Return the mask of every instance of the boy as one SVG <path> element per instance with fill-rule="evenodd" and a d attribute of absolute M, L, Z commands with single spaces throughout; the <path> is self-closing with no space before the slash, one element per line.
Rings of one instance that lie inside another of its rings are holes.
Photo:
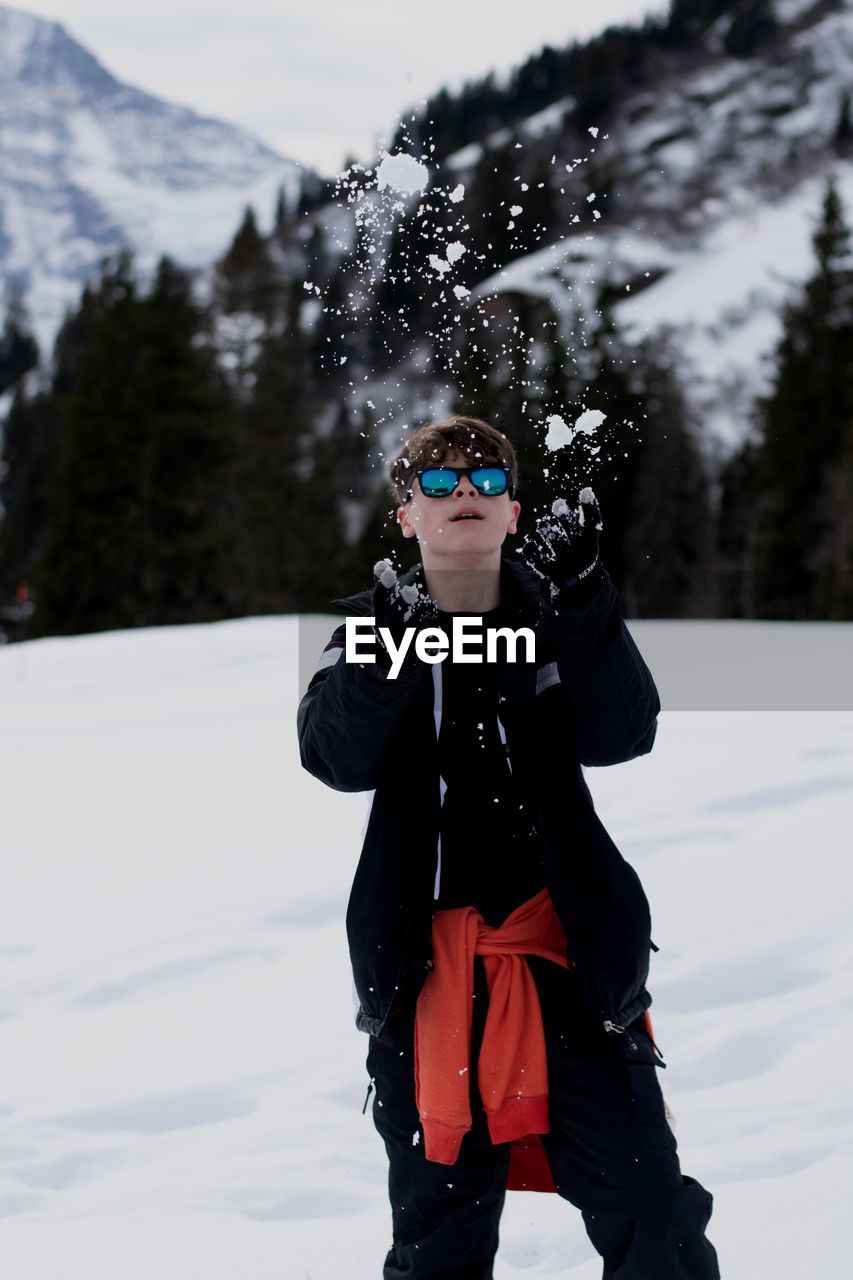
<path fill-rule="evenodd" d="M 601 513 L 587 488 L 575 513 L 559 500 L 523 548 L 524 562 L 501 554 L 519 518 L 517 461 L 508 438 L 481 420 L 457 417 L 414 433 L 389 468 L 402 535 L 417 538 L 422 562 L 398 578 L 388 562 L 378 562 L 373 589 L 331 603 L 350 615 L 376 618 L 375 662 L 345 660 L 345 623 L 335 630 L 297 713 L 303 767 L 334 789 L 375 791 L 345 920 L 359 1006 L 355 1025 L 369 1035 L 367 1071 L 376 1088 L 372 1117 L 388 1151 L 393 1243 L 384 1262 L 383 1279 L 491 1280 L 506 1189 L 553 1191 L 577 1205 L 607 1275 L 625 1280 L 719 1280 L 716 1252 L 704 1234 L 713 1198 L 697 1181 L 682 1175 L 658 1080 L 646 983 L 651 943 L 649 908 L 642 886 L 598 819 L 580 767 L 624 762 L 652 750 L 660 704 L 654 682 L 622 619 L 618 595 L 597 555 Z M 406 633 L 438 626 L 449 636 L 457 615 L 535 634 L 535 661 L 423 662 L 411 642 L 392 677 Z"/>

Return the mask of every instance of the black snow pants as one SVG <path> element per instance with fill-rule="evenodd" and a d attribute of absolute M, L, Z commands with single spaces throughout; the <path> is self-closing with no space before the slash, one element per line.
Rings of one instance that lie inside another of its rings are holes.
<path fill-rule="evenodd" d="M 621 1044 L 599 1043 L 585 1021 L 573 973 L 540 957 L 527 957 L 540 996 L 548 1057 L 551 1129 L 542 1139 L 558 1194 L 580 1209 L 588 1237 L 604 1261 L 603 1276 L 609 1280 L 720 1280 L 716 1251 L 703 1233 L 711 1215 L 712 1195 L 695 1180 L 681 1174 L 675 1139 L 666 1120 L 657 1069 L 650 1061 L 629 1063 Z M 448 1166 L 425 1160 L 414 1093 L 414 1011 L 406 1012 L 387 1024 L 381 1039 L 371 1036 L 366 1068 L 375 1085 L 372 1117 L 388 1153 L 393 1243 L 384 1262 L 382 1280 L 492 1280 L 508 1171 L 509 1145 L 490 1142 L 478 1087 L 476 1067 L 488 1000 L 484 966 L 479 955 L 475 960 L 470 1081 L 472 1128 L 464 1137 L 456 1165 Z M 650 1045 L 640 1021 L 630 1028 L 632 1037 Z"/>

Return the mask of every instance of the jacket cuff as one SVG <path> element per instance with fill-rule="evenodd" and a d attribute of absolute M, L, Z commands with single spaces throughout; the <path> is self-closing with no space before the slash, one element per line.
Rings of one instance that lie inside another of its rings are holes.
<path fill-rule="evenodd" d="M 582 625 L 588 618 L 593 617 L 610 598 L 610 592 L 615 590 L 609 576 L 602 566 L 598 566 L 589 579 L 562 590 L 558 595 L 553 607 L 557 622 Z"/>

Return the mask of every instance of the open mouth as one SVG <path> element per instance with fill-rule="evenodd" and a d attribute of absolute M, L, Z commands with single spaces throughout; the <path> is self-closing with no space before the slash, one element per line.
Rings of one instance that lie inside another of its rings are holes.
<path fill-rule="evenodd" d="M 468 520 L 475 521 L 481 521 L 484 517 L 475 513 L 461 513 L 451 518 L 451 522 L 456 522 Z"/>

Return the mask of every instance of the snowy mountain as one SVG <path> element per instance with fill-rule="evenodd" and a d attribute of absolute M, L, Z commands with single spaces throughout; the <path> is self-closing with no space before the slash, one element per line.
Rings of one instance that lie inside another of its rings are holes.
<path fill-rule="evenodd" d="M 186 264 L 207 263 L 227 245 L 246 203 L 254 203 L 261 213 L 272 210 L 279 184 L 292 199 L 297 187 L 297 166 L 239 128 L 166 102 L 119 82 L 59 24 L 0 6 L 0 99 L 3 105 L 0 133 L 0 278 L 22 281 L 41 340 L 49 340 L 66 305 L 78 296 L 80 284 L 104 254 L 127 244 L 136 249 L 143 263 L 166 251 Z"/>
<path fill-rule="evenodd" d="M 849 218 L 853 218 L 853 126 L 849 99 L 853 82 L 853 7 L 848 0 L 775 0 L 775 28 L 748 52 L 732 53 L 727 38 L 737 5 L 684 45 L 667 44 L 664 32 L 639 34 L 627 54 L 619 32 L 599 38 L 601 64 L 607 68 L 609 98 L 589 128 L 578 120 L 578 96 L 565 93 L 580 75 L 565 51 L 536 54 L 537 108 L 520 117 L 516 102 L 536 77 L 522 66 L 501 90 L 485 82 L 480 96 L 489 108 L 477 109 L 477 85 L 448 105 L 437 98 L 398 148 L 421 155 L 430 173 L 414 196 L 393 192 L 398 204 L 384 200 L 392 214 L 405 206 L 407 279 L 431 278 L 445 241 L 459 239 L 467 251 L 454 263 L 441 264 L 442 280 L 455 287 L 469 335 L 479 329 L 496 294 L 524 295 L 557 321 L 565 350 L 578 355 L 577 314 L 592 326 L 600 290 L 609 286 L 617 329 L 629 343 L 668 329 L 677 352 L 684 385 L 709 454 L 722 459 L 745 436 L 756 394 L 765 390 L 781 322 L 781 305 L 813 270 L 812 237 L 827 179 L 833 173 Z M 402 425 L 423 412 L 441 413 L 449 404 L 445 383 L 422 372 L 426 337 L 418 333 L 400 367 L 368 370 L 363 392 L 352 372 L 353 400 L 389 405 L 383 424 L 382 448 L 395 448 Z M 374 228 L 373 263 L 385 255 L 383 192 L 363 183 L 351 200 L 354 226 Z M 542 220 L 542 234 L 481 270 L 496 240 L 524 221 Z M 435 108 L 441 109 L 446 134 L 465 135 L 455 148 L 428 151 Z M 332 250 L 346 241 L 338 208 L 327 207 L 315 216 L 328 229 Z M 544 215 L 537 191 L 549 187 L 550 211 Z"/>
<path fill-rule="evenodd" d="M 777 0 L 780 35 L 767 49 L 745 60 L 724 55 L 712 40 L 696 64 L 623 101 L 588 164 L 590 188 L 610 187 L 602 223 L 521 260 L 480 286 L 480 293 L 509 288 L 545 292 L 563 312 L 572 300 L 591 304 L 585 283 L 607 279 L 627 292 L 615 315 L 627 339 L 669 328 L 683 355 L 685 379 L 707 439 L 726 450 L 743 436 L 754 395 L 765 389 L 768 361 L 780 333 L 780 305 L 813 269 L 811 238 L 827 177 L 834 171 L 848 215 L 853 216 L 853 154 L 836 137 L 853 82 L 853 7 L 847 1 Z M 464 174 L 456 156 L 449 162 Z"/>

